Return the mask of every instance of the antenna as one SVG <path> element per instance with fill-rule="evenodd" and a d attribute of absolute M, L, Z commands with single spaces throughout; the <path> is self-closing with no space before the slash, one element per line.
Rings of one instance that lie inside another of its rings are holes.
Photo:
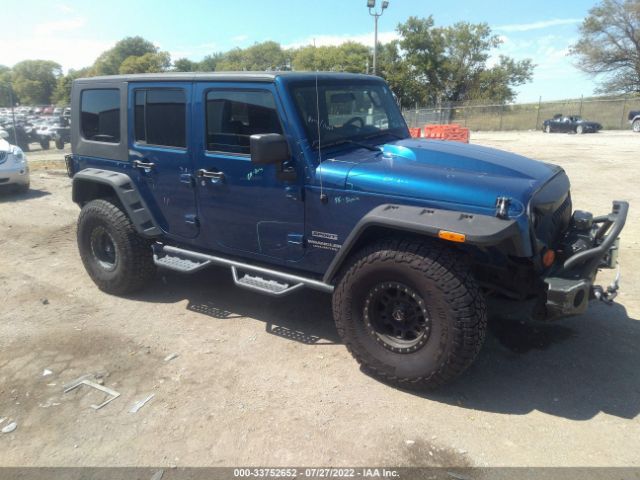
<path fill-rule="evenodd" d="M 321 117 L 320 119 L 319 100 L 318 75 L 317 62 L 317 54 L 315 57 L 316 70 L 315 68 L 315 79 L 316 101 L 317 125 L 318 156 L 319 162 L 318 167 L 319 171 L 320 191 L 320 199 L 321 203 L 326 204 L 328 200 L 327 194 L 324 194 L 323 183 L 322 155 L 321 144 L 321 130 L 320 125 Z M 314 47 L 314 53 L 318 54 L 317 53 L 315 41 L 315 37 L 313 41 Z"/>

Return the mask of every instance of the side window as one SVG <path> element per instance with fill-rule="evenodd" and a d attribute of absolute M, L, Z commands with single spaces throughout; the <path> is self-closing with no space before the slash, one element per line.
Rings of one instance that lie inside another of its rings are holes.
<path fill-rule="evenodd" d="M 120 143 L 120 94 L 118 89 L 89 89 L 82 91 L 81 97 L 81 116 L 80 120 L 81 128 L 81 132 L 84 139 L 109 143 Z"/>
<path fill-rule="evenodd" d="M 177 89 L 145 89 L 135 91 L 134 124 L 136 142 L 152 145 L 186 148 L 186 100 L 184 91 Z"/>
<path fill-rule="evenodd" d="M 282 129 L 277 113 L 273 95 L 267 91 L 230 91 L 212 90 L 206 94 L 206 136 L 207 150 L 245 154 L 249 154 L 249 140 L 251 135 L 261 133 L 282 133 Z"/>

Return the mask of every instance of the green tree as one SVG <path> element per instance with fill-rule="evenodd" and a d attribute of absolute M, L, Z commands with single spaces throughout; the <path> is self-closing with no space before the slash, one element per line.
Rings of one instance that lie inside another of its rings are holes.
<path fill-rule="evenodd" d="M 199 70 L 199 62 L 195 62 L 190 60 L 186 58 L 181 58 L 174 61 L 173 66 L 173 70 L 179 72 L 194 72 Z"/>
<path fill-rule="evenodd" d="M 52 61 L 44 60 L 25 60 L 15 65 L 11 72 L 13 87 L 21 102 L 27 104 L 49 104 L 58 79 L 62 74 L 62 70 L 60 65 Z"/>
<path fill-rule="evenodd" d="M 589 11 L 589 15 L 585 19 L 580 28 L 581 37 L 576 44 L 572 46 L 571 53 L 577 57 L 577 66 L 586 73 L 602 78 L 601 84 L 598 90 L 602 93 L 625 93 L 640 92 L 640 0 L 603 0 Z"/>
<path fill-rule="evenodd" d="M 120 66 L 119 71 L 120 74 L 144 73 L 154 73 L 167 71 L 171 65 L 171 60 L 168 52 L 158 52 L 154 53 L 149 53 L 139 56 L 131 56 L 125 59 Z"/>
<path fill-rule="evenodd" d="M 60 106 L 65 106 L 70 104 L 71 100 L 71 89 L 73 80 L 88 76 L 88 68 L 83 68 L 85 69 L 75 70 L 71 69 L 67 74 L 59 77 L 53 93 L 52 102 Z"/>
<path fill-rule="evenodd" d="M 127 37 L 117 42 L 114 47 L 102 53 L 96 60 L 90 71 L 91 76 L 100 75 L 114 75 L 120 73 L 121 65 L 130 57 L 140 57 L 146 54 L 154 54 L 158 52 L 158 48 L 151 42 L 139 36 Z"/>
<path fill-rule="evenodd" d="M 480 72 L 477 79 L 469 93 L 469 99 L 476 100 L 498 101 L 502 102 L 514 100 L 516 94 L 513 87 L 522 85 L 531 80 L 533 66 L 530 60 L 524 60 L 519 62 L 500 54 L 498 65 Z"/>
<path fill-rule="evenodd" d="M 216 70 L 218 64 L 224 57 L 224 53 L 221 52 L 218 52 L 205 56 L 201 62 L 198 62 L 198 70 L 205 72 L 212 72 Z"/>
<path fill-rule="evenodd" d="M 346 42 L 338 46 L 323 46 L 319 47 L 309 46 L 302 47 L 296 50 L 292 54 L 292 65 L 295 70 L 304 71 L 339 71 L 355 73 L 366 73 L 367 63 L 370 53 L 369 48 L 356 42 Z"/>
<path fill-rule="evenodd" d="M 10 99 L 13 92 L 14 103 L 17 102 L 17 98 L 16 93 L 12 91 L 11 84 L 11 70 L 8 66 L 0 65 L 0 107 L 11 107 Z"/>
<path fill-rule="evenodd" d="M 474 24 L 461 22 L 445 27 L 435 27 L 432 16 L 423 19 L 411 17 L 397 28 L 401 36 L 399 46 L 404 51 L 409 70 L 418 83 L 419 92 L 415 95 L 431 103 L 468 101 L 480 98 L 503 102 L 513 100 L 517 94 L 513 88 L 531 79 L 534 66 L 530 60 L 516 61 L 505 56 L 501 56 L 500 63 L 490 68 L 487 63 L 493 50 L 501 44 L 499 37 L 492 34 L 490 27 L 486 23 Z M 485 88 L 487 84 L 491 86 L 490 99 Z"/>
<path fill-rule="evenodd" d="M 415 105 L 422 105 L 427 104 L 428 100 L 424 86 L 415 76 L 409 63 L 401 54 L 398 40 L 393 41 L 379 46 L 378 50 L 377 69 L 377 73 L 387 81 L 391 89 L 399 99 L 401 106 L 406 107 L 411 107 Z"/>
<path fill-rule="evenodd" d="M 288 55 L 277 42 L 268 41 L 261 43 L 257 43 L 252 46 L 245 49 L 236 48 L 228 52 L 217 62 L 216 71 L 263 71 L 286 70 L 290 69 L 290 59 Z"/>

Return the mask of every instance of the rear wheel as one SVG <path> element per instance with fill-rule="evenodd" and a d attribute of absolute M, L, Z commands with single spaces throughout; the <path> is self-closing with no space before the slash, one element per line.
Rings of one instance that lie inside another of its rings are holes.
<path fill-rule="evenodd" d="M 454 378 L 466 369 L 476 357 L 484 340 L 486 328 L 486 307 L 478 287 L 468 268 L 456 252 L 439 244 L 397 239 L 375 244 L 358 253 L 339 278 L 333 298 L 333 311 L 338 331 L 349 350 L 365 371 L 386 382 L 407 387 L 433 388 Z"/>
<path fill-rule="evenodd" d="M 584 127 L 582 125 L 578 125 L 576 128 L 576 133 L 579 134 L 583 134 L 584 132 Z"/>
<path fill-rule="evenodd" d="M 64 149 L 64 141 L 60 138 L 56 138 L 55 143 L 56 148 L 60 150 Z"/>
<path fill-rule="evenodd" d="M 639 120 L 635 120 L 632 125 L 632 130 L 637 133 L 640 133 L 640 118 Z"/>
<path fill-rule="evenodd" d="M 546 125 L 545 129 L 543 130 L 547 133 L 551 133 L 552 129 L 551 131 L 551 127 L 550 125 Z"/>
<path fill-rule="evenodd" d="M 40 145 L 43 150 L 48 150 L 50 147 L 50 139 L 48 138 L 44 139 L 41 139 L 40 141 Z"/>
<path fill-rule="evenodd" d="M 88 202 L 82 209 L 78 220 L 77 239 L 81 258 L 88 273 L 99 288 L 107 293 L 121 295 L 135 291 L 145 286 L 153 277 L 155 270 L 150 242 L 138 235 L 128 217 L 114 202 L 100 199 Z"/>

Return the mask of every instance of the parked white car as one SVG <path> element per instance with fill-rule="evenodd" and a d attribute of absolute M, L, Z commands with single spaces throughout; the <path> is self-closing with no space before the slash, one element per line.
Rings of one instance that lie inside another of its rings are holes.
<path fill-rule="evenodd" d="M 28 191 L 30 186 L 30 180 L 29 169 L 26 157 L 22 150 L 17 146 L 9 144 L 4 138 L 7 132 L 3 130 L 0 133 L 0 187 L 13 186 L 22 192 Z"/>

